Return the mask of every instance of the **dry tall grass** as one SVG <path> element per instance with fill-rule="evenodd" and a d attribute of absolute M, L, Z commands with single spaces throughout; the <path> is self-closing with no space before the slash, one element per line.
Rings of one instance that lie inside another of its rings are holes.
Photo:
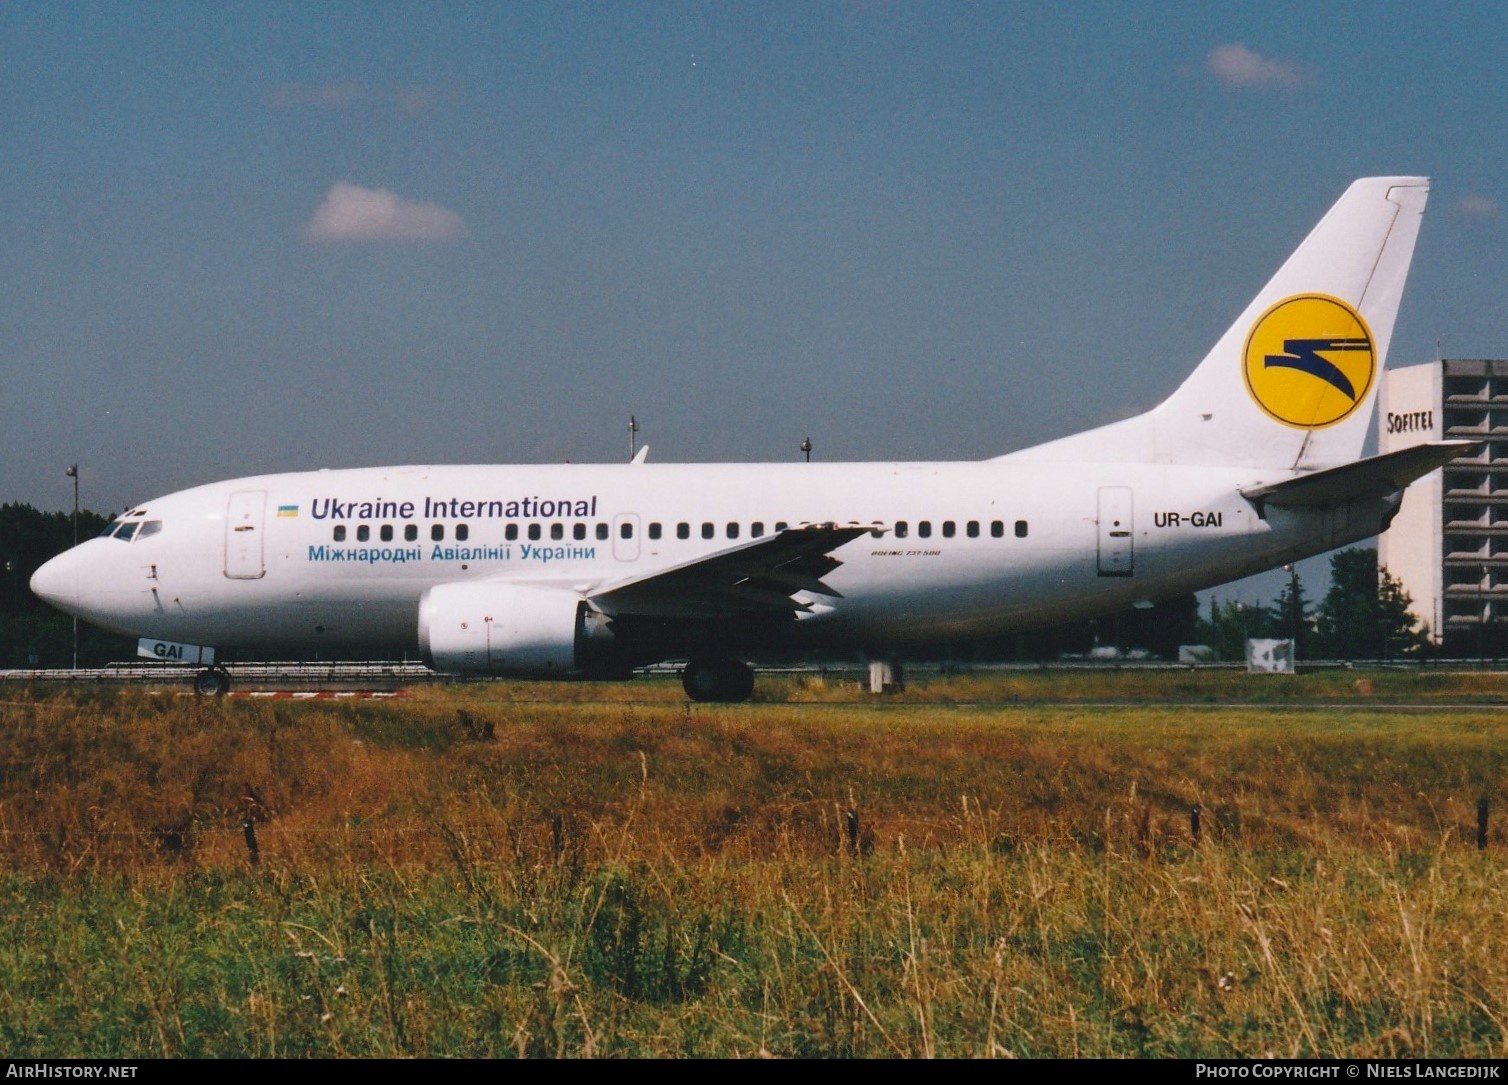
<path fill-rule="evenodd" d="M 14 935 L 0 944 L 0 1043 L 18 1055 L 951 1055 L 1478 1055 L 1508 1054 L 1508 917 L 1501 827 L 1476 851 L 1476 802 L 1501 793 L 1506 729 L 1491 710 L 1379 713 L 1355 690 L 1347 709 L 1228 709 L 1200 691 L 1190 706 L 1095 707 L 1045 704 L 1042 688 L 874 705 L 840 689 L 796 680 L 762 686 L 765 702 L 721 707 L 684 705 L 667 682 L 622 687 L 491 685 L 419 691 L 403 702 L 208 702 L 124 692 L 27 693 L 0 707 L 0 918 Z"/>

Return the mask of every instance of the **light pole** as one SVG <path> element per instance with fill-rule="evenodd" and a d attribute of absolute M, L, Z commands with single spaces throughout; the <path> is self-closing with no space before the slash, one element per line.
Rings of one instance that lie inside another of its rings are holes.
<path fill-rule="evenodd" d="M 1290 623 L 1293 657 L 1296 663 L 1298 653 L 1299 631 L 1301 616 L 1297 594 L 1298 588 L 1298 579 L 1295 565 L 1289 563 L 1284 568 L 1290 575 L 1290 592 L 1288 601 L 1290 614 Z"/>
<path fill-rule="evenodd" d="M 73 483 L 73 546 L 78 547 L 79 489 L 79 479 L 78 466 L 75 462 L 66 469 L 66 476 L 71 478 Z M 72 640 L 73 644 L 72 665 L 74 670 L 78 670 L 78 620 L 76 614 L 72 619 Z"/>

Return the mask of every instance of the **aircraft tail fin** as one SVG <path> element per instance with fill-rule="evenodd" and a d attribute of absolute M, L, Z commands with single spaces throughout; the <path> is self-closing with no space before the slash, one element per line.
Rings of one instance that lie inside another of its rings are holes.
<path fill-rule="evenodd" d="M 1173 394 L 1146 414 L 1019 453 L 1011 458 L 1078 461 L 1094 459 L 1305 470 L 1324 469 L 1359 459 L 1371 422 L 1374 402 L 1428 192 L 1426 177 L 1372 177 L 1353 183 Z"/>

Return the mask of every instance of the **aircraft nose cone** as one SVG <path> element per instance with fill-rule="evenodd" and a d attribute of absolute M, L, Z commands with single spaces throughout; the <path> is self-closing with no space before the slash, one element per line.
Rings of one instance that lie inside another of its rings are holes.
<path fill-rule="evenodd" d="M 38 597 L 59 609 L 70 611 L 77 604 L 77 560 L 73 551 L 68 551 L 49 560 L 36 570 L 30 580 L 30 588 Z"/>

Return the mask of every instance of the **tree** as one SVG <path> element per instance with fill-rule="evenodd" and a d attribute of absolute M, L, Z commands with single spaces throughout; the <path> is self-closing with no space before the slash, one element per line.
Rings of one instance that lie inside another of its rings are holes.
<path fill-rule="evenodd" d="M 1415 652 L 1427 644 L 1427 632 L 1409 608 L 1413 602 L 1398 580 L 1377 564 L 1376 550 L 1369 548 L 1348 548 L 1331 556 L 1331 586 L 1319 608 L 1317 630 L 1320 652 L 1341 659 L 1384 659 Z"/>
<path fill-rule="evenodd" d="M 1273 604 L 1271 610 L 1273 617 L 1272 632 L 1278 637 L 1292 640 L 1294 644 L 1294 658 L 1307 657 L 1311 636 L 1311 617 L 1309 604 L 1305 598 L 1301 579 L 1291 567 L 1289 581 Z"/>
<path fill-rule="evenodd" d="M 1196 633 L 1198 641 L 1211 647 L 1220 660 L 1239 661 L 1246 659 L 1246 642 L 1249 638 L 1265 636 L 1271 631 L 1272 618 L 1266 607 L 1237 601 L 1222 602 L 1211 596 L 1208 617 L 1199 619 Z"/>

